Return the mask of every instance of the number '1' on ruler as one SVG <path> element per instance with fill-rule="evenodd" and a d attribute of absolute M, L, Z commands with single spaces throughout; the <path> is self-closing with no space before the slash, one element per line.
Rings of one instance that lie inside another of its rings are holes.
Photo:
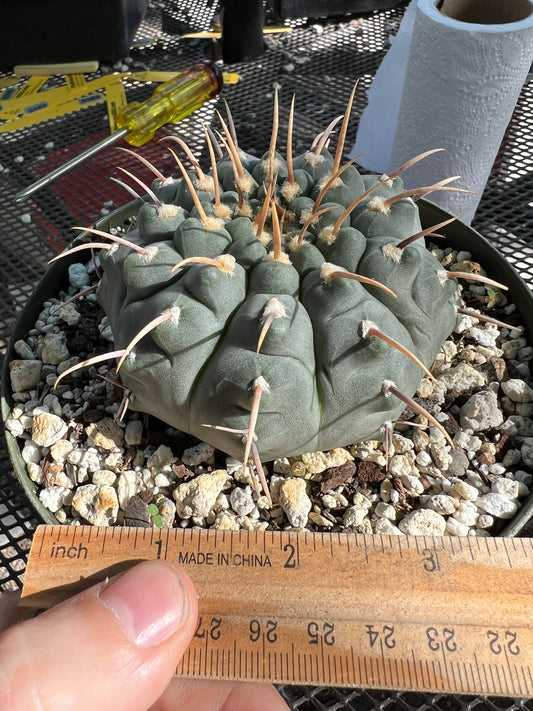
<path fill-rule="evenodd" d="M 427 537 L 295 532 L 227 532 L 203 530 L 42 526 L 37 529 L 31 549 L 20 606 L 22 616 L 50 606 L 145 559 L 161 558 L 181 564 L 193 579 L 199 595 L 199 616 L 195 636 L 176 673 L 192 677 L 269 681 L 286 684 L 359 687 L 453 693 L 533 697 L 533 543 L 532 539 Z"/>

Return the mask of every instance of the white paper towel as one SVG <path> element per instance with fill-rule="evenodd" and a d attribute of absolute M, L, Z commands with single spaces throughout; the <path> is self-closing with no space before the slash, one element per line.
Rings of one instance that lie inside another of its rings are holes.
<path fill-rule="evenodd" d="M 471 222 L 533 59 L 533 3 L 529 16 L 524 20 L 497 25 L 466 23 L 446 17 L 437 10 L 438 0 L 412 0 L 397 35 L 376 76 L 369 92 L 369 103 L 362 116 L 352 155 L 363 153 L 360 164 L 377 172 L 390 172 L 410 158 L 433 147 L 447 150 L 419 162 L 403 175 L 407 188 L 429 185 L 447 176 L 462 175 L 455 185 L 474 191 L 476 195 L 451 192 L 434 192 L 428 197 L 459 217 L 467 224 Z"/>

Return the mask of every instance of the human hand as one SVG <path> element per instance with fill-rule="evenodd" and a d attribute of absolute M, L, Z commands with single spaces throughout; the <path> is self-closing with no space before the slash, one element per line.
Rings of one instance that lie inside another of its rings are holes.
<path fill-rule="evenodd" d="M 197 616 L 197 597 L 192 581 L 183 571 L 170 563 L 161 561 L 146 561 L 106 583 L 99 584 L 30 620 L 11 626 L 18 598 L 17 593 L 0 594 L 0 708 L 9 711 L 91 711 L 108 708 L 118 711 L 252 711 L 287 711 L 287 706 L 272 685 L 264 684 L 180 679 L 174 675 L 176 665 L 185 652 L 196 628 Z"/>

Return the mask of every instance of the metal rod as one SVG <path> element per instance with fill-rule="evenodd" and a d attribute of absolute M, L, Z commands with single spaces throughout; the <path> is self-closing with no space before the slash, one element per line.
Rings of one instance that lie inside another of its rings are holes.
<path fill-rule="evenodd" d="M 92 157 L 102 150 L 116 143 L 126 136 L 129 129 L 125 128 L 111 134 L 106 138 L 68 161 L 26 188 L 18 192 L 15 196 L 15 202 L 21 202 L 45 186 L 50 184 L 58 178 Z"/>

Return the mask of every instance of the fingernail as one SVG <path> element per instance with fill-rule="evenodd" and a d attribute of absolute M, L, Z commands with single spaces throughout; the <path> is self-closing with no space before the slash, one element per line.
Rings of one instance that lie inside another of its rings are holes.
<path fill-rule="evenodd" d="M 136 645 L 143 647 L 150 647 L 160 644 L 176 632 L 185 620 L 187 613 L 187 596 L 179 572 L 169 564 L 156 561 L 146 561 L 133 568 L 101 591 L 98 598 L 113 612 L 126 632 Z"/>

